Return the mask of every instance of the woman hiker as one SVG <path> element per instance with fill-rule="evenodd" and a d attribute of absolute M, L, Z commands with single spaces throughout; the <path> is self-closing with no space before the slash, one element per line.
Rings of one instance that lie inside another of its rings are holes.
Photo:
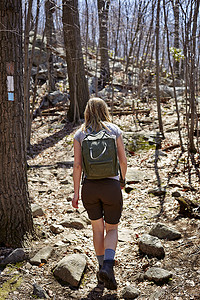
<path fill-rule="evenodd" d="M 81 199 L 91 221 L 93 233 L 93 242 L 95 251 L 99 265 L 99 272 L 97 272 L 98 283 L 103 283 L 106 288 L 113 290 L 117 289 L 117 284 L 115 278 L 113 269 L 114 263 L 115 252 L 118 240 L 118 225 L 121 215 L 123 202 L 121 189 L 125 184 L 125 177 L 127 169 L 127 163 L 122 136 L 122 132 L 118 126 L 112 123 L 110 117 L 107 105 L 101 98 L 93 98 L 88 101 L 84 114 L 85 122 L 76 132 L 74 138 L 74 165 L 73 169 L 74 195 L 72 202 L 73 208 L 78 208 L 79 194 L 82 170 L 82 159 L 81 148 L 82 142 L 88 133 L 96 133 L 103 130 L 116 138 L 117 154 L 120 167 L 120 176 L 118 175 L 112 177 L 100 179 L 87 179 L 87 175 L 83 179 L 81 194 Z"/>

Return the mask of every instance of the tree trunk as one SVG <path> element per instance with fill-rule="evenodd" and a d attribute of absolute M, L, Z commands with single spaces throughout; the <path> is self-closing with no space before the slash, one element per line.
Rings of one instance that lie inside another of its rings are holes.
<path fill-rule="evenodd" d="M 98 7 L 99 27 L 99 45 L 101 61 L 100 74 L 100 84 L 102 88 L 109 82 L 110 76 L 109 60 L 108 49 L 107 26 L 108 18 L 108 14 L 109 10 L 110 0 L 107 1 L 103 0 L 98 0 Z"/>
<path fill-rule="evenodd" d="M 160 98 L 159 81 L 160 83 L 159 76 L 159 69 L 160 71 L 159 64 L 159 36 L 160 18 L 160 0 L 158 0 L 157 4 L 157 8 L 156 25 L 156 88 L 157 106 L 158 117 L 159 125 L 159 129 L 164 139 L 163 125 L 162 121 L 161 108 Z"/>
<path fill-rule="evenodd" d="M 179 28 L 179 9 L 180 3 L 179 5 L 179 0 L 175 0 L 175 2 L 174 4 L 174 0 L 172 0 L 172 3 L 174 15 L 174 47 L 177 49 L 179 49 L 179 38 L 180 40 L 179 33 L 180 35 Z M 176 78 L 178 78 L 180 77 L 179 66 L 180 65 L 179 61 L 174 59 L 174 73 Z"/>
<path fill-rule="evenodd" d="M 25 238 L 28 234 L 33 232 L 33 223 L 30 206 L 28 193 L 26 163 L 25 136 L 24 107 L 23 98 L 23 93 L 22 40 L 22 13 L 20 0 L 2 0 L 0 8 L 0 96 L 0 152 L 0 162 L 1 166 L 0 179 L 0 244 L 13 247 L 18 247 L 22 246 Z"/>
<path fill-rule="evenodd" d="M 47 53 L 47 57 L 48 77 L 48 82 L 49 92 L 54 91 L 55 91 L 55 80 L 53 62 L 53 54 L 51 50 L 51 48 L 53 45 L 53 33 L 55 30 L 54 31 L 53 14 L 55 5 L 54 1 L 46 0 L 45 5 L 45 11 L 46 19 L 45 26 L 45 30 L 47 41 L 47 50 L 46 48 Z"/>
<path fill-rule="evenodd" d="M 195 68 L 196 48 L 196 39 L 197 25 L 197 21 L 199 12 L 200 0 L 197 0 L 196 2 L 196 6 L 194 12 L 193 19 L 192 38 L 192 50 L 191 61 L 190 80 L 190 95 L 191 119 L 189 134 L 189 141 L 190 145 L 189 148 L 190 152 L 195 153 L 196 153 L 196 149 L 194 143 L 194 135 L 195 115 L 195 90 Z"/>
<path fill-rule="evenodd" d="M 28 149 L 30 148 L 29 129 L 31 125 L 30 124 L 30 78 L 28 75 L 30 66 L 29 63 L 29 35 L 31 24 L 31 17 L 33 2 L 33 0 L 29 0 L 28 3 L 28 11 L 27 16 L 25 20 L 25 24 L 24 41 L 24 88 L 24 94 L 25 114 L 26 134 L 26 148 Z"/>
<path fill-rule="evenodd" d="M 83 56 L 82 51 L 81 44 L 80 29 L 78 9 L 78 0 L 63 0 L 63 17 L 64 39 L 66 51 L 66 57 L 68 73 L 69 82 L 70 104 L 68 113 L 68 117 L 71 122 L 75 122 L 79 121 L 79 116 L 84 119 L 84 112 L 86 104 L 89 98 L 89 92 L 87 82 L 85 75 Z M 74 115 L 75 110 L 76 114 Z"/>

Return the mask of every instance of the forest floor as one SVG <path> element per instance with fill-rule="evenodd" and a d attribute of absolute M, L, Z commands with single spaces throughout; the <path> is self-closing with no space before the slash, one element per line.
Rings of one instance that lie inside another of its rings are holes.
<path fill-rule="evenodd" d="M 163 105 L 163 122 L 166 132 L 161 149 L 165 155 L 161 156 L 158 163 L 159 176 L 163 187 L 168 183 L 166 197 L 162 199 L 147 192 L 158 186 L 154 165 L 155 157 L 155 149 L 151 147 L 135 152 L 127 152 L 128 168 L 136 168 L 146 174 L 146 179 L 131 184 L 132 190 L 127 194 L 123 189 L 124 205 L 123 213 L 119 227 L 119 241 L 116 253 L 116 261 L 115 272 L 118 285 L 117 291 L 111 291 L 97 288 L 96 274 L 97 270 L 97 262 L 93 248 L 91 224 L 85 225 L 85 229 L 65 228 L 62 233 L 56 234 L 49 229 L 52 224 L 59 224 L 66 215 L 78 218 L 85 214 L 81 201 L 78 210 L 74 210 L 71 205 L 71 200 L 73 196 L 72 173 L 73 163 L 73 135 L 78 127 L 74 127 L 69 123 L 64 122 L 66 111 L 61 111 L 53 116 L 49 115 L 36 118 L 33 123 L 32 146 L 32 154 L 28 160 L 29 167 L 28 174 L 31 203 L 38 204 L 44 212 L 44 216 L 34 217 L 34 223 L 41 235 L 27 248 L 30 258 L 42 248 L 48 245 L 53 247 L 53 253 L 46 263 L 39 266 L 32 265 L 28 262 L 21 265 L 10 273 L 20 274 L 22 280 L 19 287 L 11 292 L 7 299 L 20 300 L 34 299 L 33 290 L 33 283 L 37 284 L 43 288 L 51 299 L 89 299 L 123 299 L 123 291 L 125 287 L 130 285 L 136 287 L 139 291 L 138 299 L 200 299 L 200 219 L 179 216 L 179 205 L 176 199 L 172 196 L 172 192 L 177 191 L 183 196 L 198 201 L 200 193 L 198 178 L 195 173 L 195 169 L 191 167 L 191 178 L 192 188 L 189 182 L 189 177 L 186 165 L 187 161 L 187 152 L 183 154 L 169 181 L 169 177 L 181 152 L 179 146 L 167 151 L 166 148 L 179 143 L 178 133 L 175 129 L 177 117 L 174 108 L 173 99 L 168 102 Z M 138 239 L 143 233 L 148 233 L 152 226 L 158 221 L 176 229 L 182 234 L 181 239 L 173 241 L 161 240 L 165 250 L 165 255 L 164 259 L 149 258 L 141 254 L 138 247 Z M 79 287 L 75 288 L 59 283 L 53 275 L 52 270 L 63 257 L 73 253 L 81 253 L 87 256 L 87 267 Z M 150 118 L 139 114 L 138 119 L 143 122 L 136 127 L 133 116 L 114 116 L 114 123 L 118 124 L 125 132 L 143 131 L 147 133 L 154 131 L 159 127 L 155 112 L 156 102 L 152 102 L 147 105 L 151 108 Z M 172 279 L 167 283 L 158 285 L 153 282 L 142 278 L 145 271 L 152 266 L 161 267 L 174 273 Z M 183 138 L 186 132 L 183 127 L 182 132 Z"/>

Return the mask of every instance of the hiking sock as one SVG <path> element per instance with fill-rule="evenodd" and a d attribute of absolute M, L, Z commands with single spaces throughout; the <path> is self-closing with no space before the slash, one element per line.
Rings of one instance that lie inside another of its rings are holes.
<path fill-rule="evenodd" d="M 104 255 L 97 255 L 97 259 L 100 267 L 101 266 L 102 267 L 104 259 Z"/>
<path fill-rule="evenodd" d="M 109 249 L 105 249 L 104 260 L 114 260 L 115 254 L 115 250 L 111 249 L 107 248 Z"/>

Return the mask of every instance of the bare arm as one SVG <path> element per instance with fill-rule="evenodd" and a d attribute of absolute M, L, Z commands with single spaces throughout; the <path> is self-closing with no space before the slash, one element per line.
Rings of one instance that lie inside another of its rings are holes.
<path fill-rule="evenodd" d="M 76 140 L 74 140 L 74 157 L 73 174 L 74 192 L 74 196 L 72 201 L 72 205 L 74 208 L 78 208 L 79 193 L 81 177 L 82 169 L 82 164 L 81 151 L 81 147 L 80 143 Z"/>
<path fill-rule="evenodd" d="M 121 170 L 122 175 L 122 179 L 125 179 L 127 168 L 127 160 L 126 156 L 125 151 L 123 140 L 121 134 L 117 139 L 117 145 L 118 157 Z"/>

